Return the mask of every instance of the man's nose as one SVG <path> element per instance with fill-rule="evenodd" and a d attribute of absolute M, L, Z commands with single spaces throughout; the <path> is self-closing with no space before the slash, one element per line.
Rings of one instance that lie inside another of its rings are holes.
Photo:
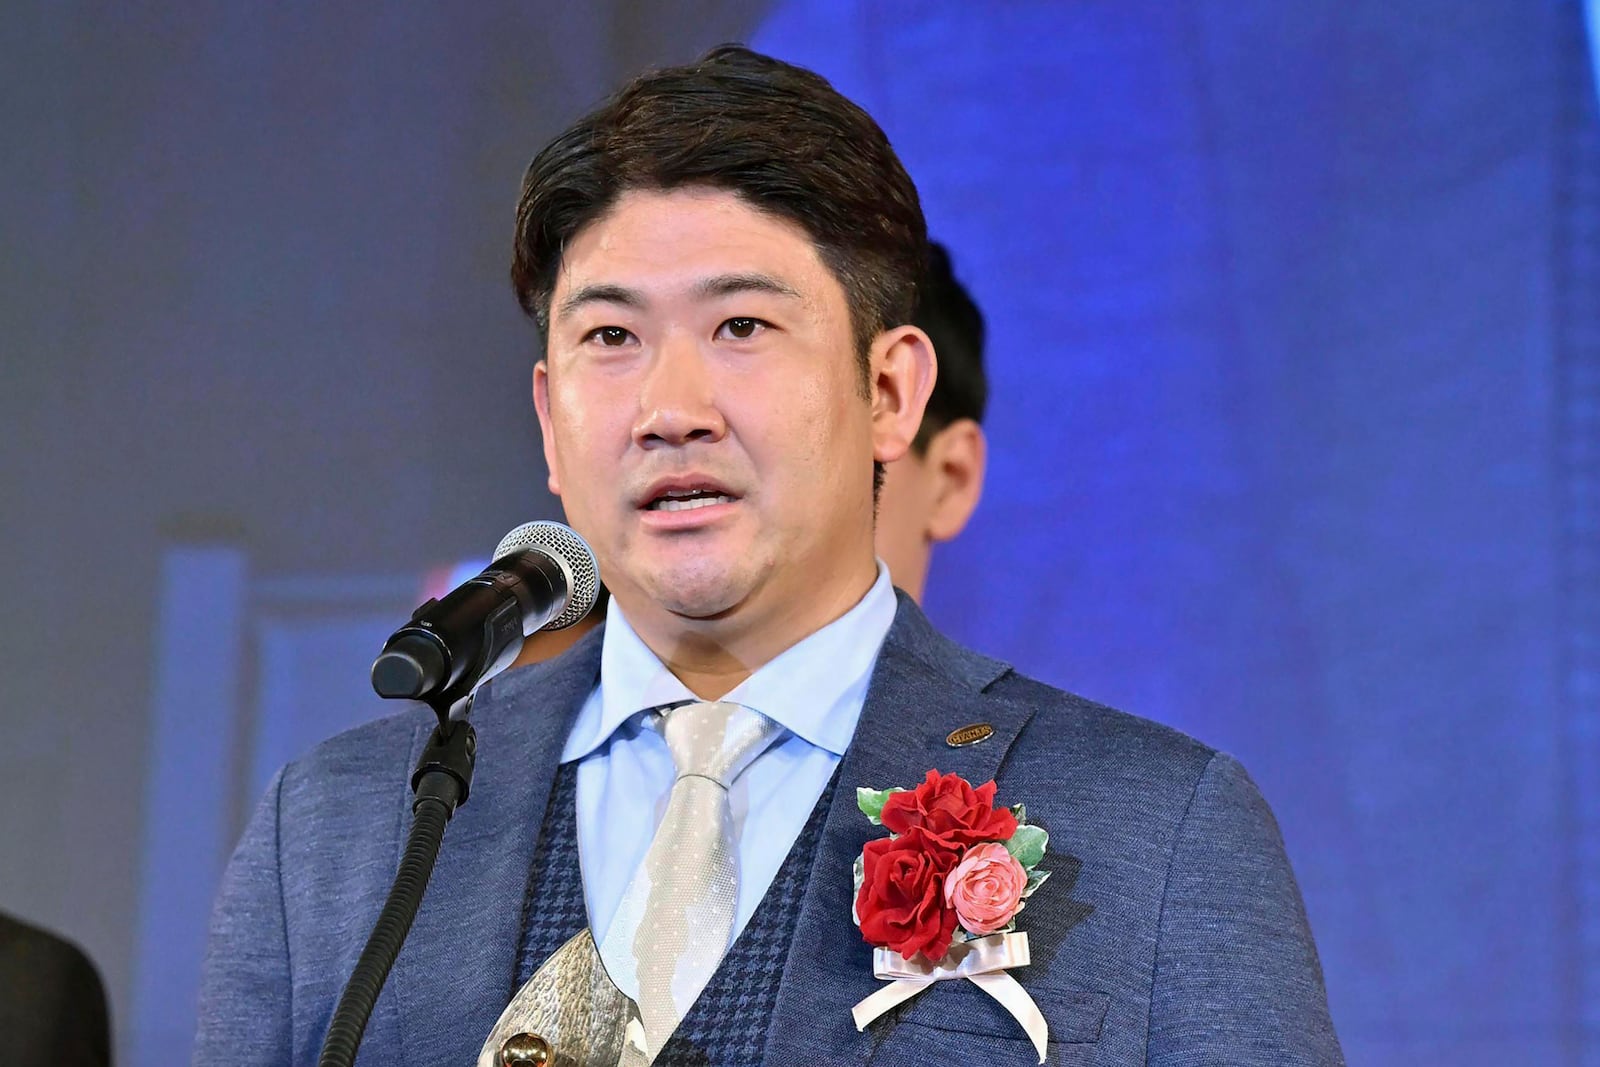
<path fill-rule="evenodd" d="M 725 436 L 726 425 L 716 401 L 712 378 L 705 355 L 693 337 L 685 332 L 677 331 L 668 335 L 653 354 L 641 384 L 639 417 L 633 428 L 634 441 L 642 447 L 679 446 L 695 441 L 713 442 Z"/>

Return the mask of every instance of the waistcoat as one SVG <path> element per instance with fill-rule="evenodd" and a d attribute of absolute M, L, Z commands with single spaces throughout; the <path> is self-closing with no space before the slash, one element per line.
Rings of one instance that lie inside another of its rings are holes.
<path fill-rule="evenodd" d="M 835 772 L 755 912 L 655 1062 L 658 1067 L 749 1067 L 762 1061 L 770 1023 L 804 895 L 837 779 Z M 537 966 L 588 924 L 576 830 L 576 762 L 560 766 L 545 813 L 525 898 L 515 989 L 508 991 L 508 998 L 528 980 Z"/>

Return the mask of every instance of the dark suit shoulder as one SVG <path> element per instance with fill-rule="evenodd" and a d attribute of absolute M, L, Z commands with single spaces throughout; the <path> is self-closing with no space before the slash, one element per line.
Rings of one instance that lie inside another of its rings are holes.
<path fill-rule="evenodd" d="M 289 764 L 310 771 L 336 771 L 348 766 L 360 764 L 404 739 L 407 744 L 419 725 L 431 725 L 433 718 L 422 705 L 408 705 L 401 710 L 348 729 L 324 740 Z"/>
<path fill-rule="evenodd" d="M 271 852 L 256 857 L 256 863 L 270 864 L 287 905 L 290 936 L 296 935 L 297 918 L 314 910 L 318 899 L 364 908 L 371 903 L 348 888 L 366 885 L 363 871 L 393 868 L 407 817 L 412 754 L 419 732 L 432 726 L 432 714 L 419 707 L 369 722 L 329 738 L 284 767 L 262 799 L 241 848 L 250 842 Z"/>
<path fill-rule="evenodd" d="M 1104 992 L 1108 999 L 1097 1053 L 1108 1062 L 1191 1063 L 1343 1063 L 1327 1010 L 1316 952 L 1272 812 L 1243 767 L 1230 756 L 1167 726 L 1093 702 L 1009 670 L 985 687 L 984 695 L 1030 712 L 997 775 L 1003 802 L 1025 801 L 1029 818 L 1051 834 L 1044 867 L 1054 875 L 1031 902 L 1025 918 L 1034 944 L 1035 986 Z"/>
<path fill-rule="evenodd" d="M 885 645 L 885 657 L 909 657 L 923 677 L 915 684 L 971 693 L 975 719 L 986 701 L 994 701 L 998 717 L 1026 721 L 1006 755 L 1000 774 L 1022 787 L 1073 802 L 1092 800 L 1118 817 L 1128 806 L 1140 806 L 1170 832 L 1191 799 L 1216 750 L 1168 726 L 1115 709 L 1033 679 L 1005 663 L 962 646 L 935 629 L 913 602 L 901 593 L 898 613 Z"/>
<path fill-rule="evenodd" d="M 1130 759 L 1152 770 L 1168 767 L 1178 770 L 1192 785 L 1218 751 L 1202 742 L 1171 727 L 1065 691 L 1011 670 L 996 681 L 989 691 L 1004 698 L 1021 702 L 1036 709 L 1031 729 L 1071 743 L 1108 758 Z"/>
<path fill-rule="evenodd" d="M 433 717 L 423 708 L 416 706 L 349 729 L 321 742 L 302 756 L 290 762 L 283 770 L 283 796 L 287 804 L 307 789 L 324 796 L 338 783 L 337 791 L 349 800 L 348 788 L 360 789 L 366 782 L 391 784 L 409 775 L 407 761 L 418 731 L 433 726 Z"/>
<path fill-rule="evenodd" d="M 1026 706 L 1032 713 L 1007 754 L 998 779 L 1007 802 L 1024 801 L 1031 815 L 1052 831 L 1051 848 L 1068 850 L 1088 863 L 1084 884 L 1116 871 L 1102 892 L 1121 894 L 1126 904 L 1142 896 L 1148 922 L 1159 910 L 1161 892 L 1185 821 L 1218 763 L 1238 766 L 1214 749 L 1174 729 L 1055 688 L 1010 671 L 988 688 L 986 696 Z"/>
<path fill-rule="evenodd" d="M 339 887 L 358 885 L 377 893 L 388 885 L 366 876 L 366 871 L 393 868 L 410 819 L 412 767 L 437 719 L 425 705 L 406 702 L 396 712 L 331 737 L 282 769 L 277 790 L 269 790 L 257 818 L 269 821 L 285 894 L 289 899 L 350 892 Z M 598 665 L 598 630 L 556 659 L 505 673 L 479 690 L 470 718 L 478 738 L 478 764 L 471 804 L 453 824 L 458 827 L 493 817 L 498 795 L 513 778 L 505 768 L 522 766 L 553 735 L 565 736 L 566 725 L 581 698 L 592 688 Z"/>
<path fill-rule="evenodd" d="M 470 718 L 484 742 L 506 733 L 525 732 L 529 715 L 548 705 L 564 706 L 572 702 L 575 693 L 587 692 L 597 677 L 602 628 L 597 628 L 557 658 L 508 671 L 487 683 L 478 693 Z M 369 777 L 388 783 L 409 776 L 409 766 L 396 778 L 396 759 L 405 760 L 423 732 L 433 729 L 436 721 L 432 713 L 421 703 L 397 703 L 398 711 L 340 733 L 324 741 L 284 768 L 286 790 L 293 791 L 299 782 L 326 782 L 330 777 L 349 780 Z"/>

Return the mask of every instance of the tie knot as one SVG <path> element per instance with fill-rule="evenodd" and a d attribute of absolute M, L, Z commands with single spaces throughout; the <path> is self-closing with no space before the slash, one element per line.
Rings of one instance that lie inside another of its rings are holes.
<path fill-rule="evenodd" d="M 784 728 L 758 712 L 737 704 L 725 702 L 698 702 L 673 708 L 664 714 L 661 730 L 675 764 L 678 776 L 697 775 L 712 779 L 727 788 L 776 737 Z"/>

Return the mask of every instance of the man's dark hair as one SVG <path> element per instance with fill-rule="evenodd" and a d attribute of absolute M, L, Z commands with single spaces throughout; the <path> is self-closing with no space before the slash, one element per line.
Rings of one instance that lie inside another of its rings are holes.
<path fill-rule="evenodd" d="M 947 249 L 933 241 L 926 270 L 918 285 L 918 302 L 911 321 L 930 336 L 937 356 L 939 371 L 912 449 L 919 455 L 924 454 L 932 437 L 953 423 L 965 417 L 981 424 L 986 407 L 987 385 L 984 367 L 985 323 L 981 311 L 960 281 L 955 277 Z"/>
<path fill-rule="evenodd" d="M 876 122 L 816 74 L 736 45 L 723 45 L 693 63 L 641 75 L 551 143 L 531 162 L 518 203 L 511 279 L 521 305 L 547 335 L 551 297 L 564 249 L 579 230 L 601 217 L 626 190 L 706 186 L 735 192 L 753 207 L 802 226 L 845 291 L 865 390 L 869 344 L 882 330 L 910 321 L 917 279 L 927 258 L 926 225 L 916 189 Z"/>

